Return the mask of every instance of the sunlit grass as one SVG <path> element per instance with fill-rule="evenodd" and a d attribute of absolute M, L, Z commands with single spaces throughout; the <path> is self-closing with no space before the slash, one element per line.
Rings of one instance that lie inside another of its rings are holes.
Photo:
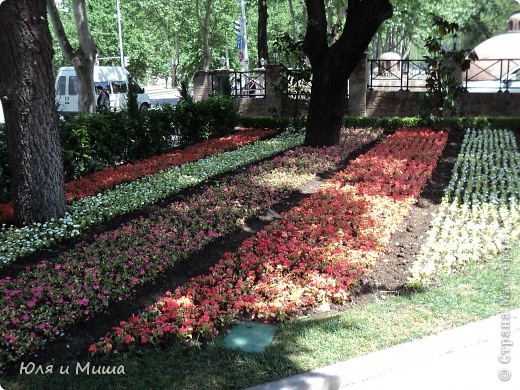
<path fill-rule="evenodd" d="M 263 354 L 250 354 L 224 349 L 219 338 L 203 348 L 184 348 L 178 343 L 163 350 L 139 349 L 111 361 L 103 359 L 94 362 L 98 365 L 124 365 L 126 376 L 111 375 L 99 376 L 73 375 L 74 362 L 62 363 L 71 367 L 71 375 L 39 375 L 25 376 L 14 379 L 1 379 L 0 383 L 6 390 L 35 389 L 141 389 L 148 388 L 175 389 L 241 389 L 253 385 L 275 380 L 389 347 L 393 345 L 422 337 L 494 315 L 520 306 L 520 246 L 516 246 L 513 250 L 484 264 L 470 266 L 464 274 L 443 279 L 437 288 L 377 301 L 373 303 L 348 309 L 341 313 L 320 318 L 302 318 L 280 325 L 273 344 Z"/>

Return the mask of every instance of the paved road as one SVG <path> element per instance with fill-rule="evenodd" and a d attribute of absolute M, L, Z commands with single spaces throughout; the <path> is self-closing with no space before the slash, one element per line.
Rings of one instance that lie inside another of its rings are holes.
<path fill-rule="evenodd" d="M 154 87 L 145 87 L 145 90 L 149 96 L 153 106 L 159 104 L 170 104 L 174 105 L 177 104 L 180 98 L 180 92 L 176 89 L 169 89 Z"/>

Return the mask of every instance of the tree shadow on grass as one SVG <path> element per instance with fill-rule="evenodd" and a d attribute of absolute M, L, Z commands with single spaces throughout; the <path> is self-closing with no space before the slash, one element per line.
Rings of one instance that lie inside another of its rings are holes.
<path fill-rule="evenodd" d="M 306 371 L 311 368 L 306 362 L 296 360 L 295 356 L 312 353 L 316 354 L 325 347 L 319 343 L 325 339 L 316 339 L 315 335 L 331 333 L 328 342 L 336 344 L 341 341 L 345 342 L 346 348 L 345 356 L 355 353 L 355 346 L 349 345 L 345 335 L 349 332 L 363 332 L 367 324 L 353 320 L 338 320 L 331 317 L 296 321 L 281 326 L 271 346 L 263 353 L 249 353 L 223 348 L 223 335 L 200 348 L 196 346 L 188 346 L 177 343 L 158 349 L 147 347 L 134 348 L 125 355 L 110 359 L 105 357 L 90 361 L 85 360 L 68 362 L 60 365 L 56 364 L 52 374 L 22 376 L 21 380 L 28 389 L 65 389 L 86 390 L 107 388 L 112 389 L 169 389 L 173 390 L 230 389 L 241 389 L 260 384 L 278 380 Z M 124 367 L 124 375 L 87 375 L 86 367 Z M 330 356 L 323 364 L 332 364 L 338 357 Z M 64 375 L 58 371 L 69 366 L 69 375 Z M 338 378 L 328 377 L 330 383 L 338 382 Z M 80 374 L 75 373 L 79 366 Z M 337 334 L 341 329 L 341 336 Z"/>

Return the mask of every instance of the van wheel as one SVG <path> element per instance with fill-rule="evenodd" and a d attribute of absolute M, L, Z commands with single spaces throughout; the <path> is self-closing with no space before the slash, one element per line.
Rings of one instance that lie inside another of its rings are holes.
<path fill-rule="evenodd" d="M 139 112 L 142 113 L 146 112 L 150 108 L 149 104 L 145 103 L 143 103 L 139 108 Z"/>

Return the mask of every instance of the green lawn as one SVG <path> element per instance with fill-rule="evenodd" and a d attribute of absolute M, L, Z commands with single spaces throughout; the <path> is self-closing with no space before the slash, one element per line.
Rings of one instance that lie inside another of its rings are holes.
<path fill-rule="evenodd" d="M 322 318 L 301 318 L 280 326 L 271 347 L 263 354 L 248 354 L 224 349 L 219 338 L 203 349 L 195 347 L 184 348 L 179 344 L 160 350 L 140 348 L 110 361 L 103 359 L 89 362 L 93 365 L 123 369 L 126 375 L 76 375 L 77 362 L 53 366 L 53 375 L 23 375 L 16 378 L 0 379 L 0 383 L 6 390 L 19 389 L 194 389 L 238 389 L 283 378 L 298 373 L 334 363 L 494 315 L 520 306 L 520 246 L 516 246 L 513 250 L 484 264 L 470 266 L 464 274 L 444 279 L 439 287 L 348 309 L 342 313 Z M 69 374 L 59 374 L 68 367 Z M 84 361 L 79 364 L 84 368 L 88 362 Z"/>

